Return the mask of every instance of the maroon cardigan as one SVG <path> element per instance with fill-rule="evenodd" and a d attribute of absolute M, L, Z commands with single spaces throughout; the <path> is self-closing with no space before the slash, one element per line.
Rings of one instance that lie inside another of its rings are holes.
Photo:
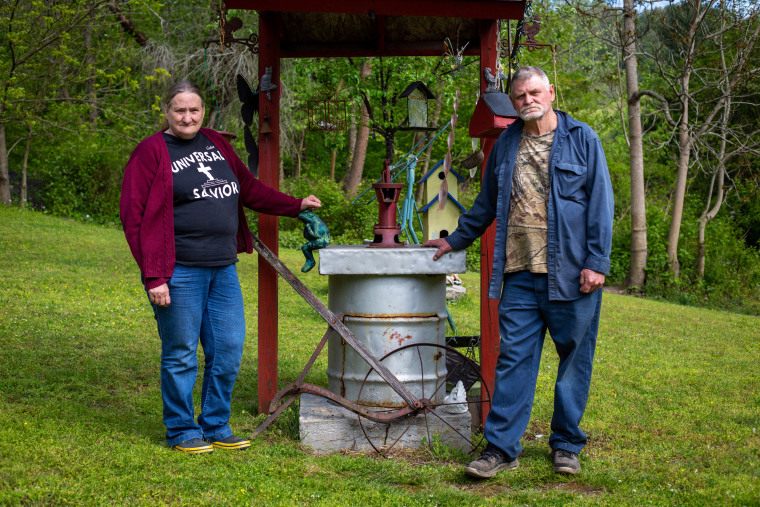
<path fill-rule="evenodd" d="M 173 273 L 175 262 L 175 252 L 173 210 L 173 181 L 170 158 L 163 134 L 159 132 L 142 141 L 133 152 L 125 169 L 120 202 L 120 216 L 127 242 L 143 276 L 146 290 L 157 287 L 167 282 Z M 269 214 L 296 217 L 300 211 L 302 200 L 280 192 L 262 183 L 254 177 L 236 154 L 230 144 L 216 131 L 202 127 L 201 131 L 221 151 L 240 183 L 239 212 L 239 227 L 237 235 L 237 252 L 253 253 L 252 235 L 246 221 L 243 205 L 256 211 Z"/>

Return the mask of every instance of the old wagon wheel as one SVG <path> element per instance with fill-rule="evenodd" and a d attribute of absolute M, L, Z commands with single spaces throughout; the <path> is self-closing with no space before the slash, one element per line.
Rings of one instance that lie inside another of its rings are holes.
<path fill-rule="evenodd" d="M 414 413 L 388 423 L 371 421 L 358 414 L 360 426 L 371 447 L 382 456 L 389 454 L 395 447 L 411 440 L 413 434 L 423 433 L 426 445 L 432 447 L 443 432 L 449 433 L 445 441 L 469 452 L 476 452 L 484 438 L 480 428 L 471 429 L 469 412 L 480 411 L 483 403 L 490 403 L 490 392 L 480 373 L 478 364 L 451 347 L 432 343 L 421 343 L 399 347 L 381 358 L 380 362 L 394 373 L 420 401 L 421 405 Z M 393 411 L 406 405 L 403 399 L 394 395 L 387 399 L 379 399 L 375 392 L 388 393 L 388 385 L 371 367 L 359 388 L 358 403 L 380 413 Z M 454 388 L 460 380 L 464 396 L 447 398 L 447 385 Z M 407 383 L 403 379 L 407 376 L 414 380 Z"/>

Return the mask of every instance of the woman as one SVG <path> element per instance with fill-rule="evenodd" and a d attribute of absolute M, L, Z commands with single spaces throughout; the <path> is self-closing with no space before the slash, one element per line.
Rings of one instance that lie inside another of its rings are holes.
<path fill-rule="evenodd" d="M 251 234 L 246 222 L 243 206 L 264 213 L 295 217 L 303 209 L 318 209 L 322 203 L 312 195 L 304 199 L 297 199 L 272 189 L 253 177 L 225 139 L 217 132 L 201 127 L 205 111 L 200 89 L 194 84 L 183 80 L 169 90 L 164 102 L 165 122 L 161 131 L 143 140 L 132 154 L 125 170 L 120 205 L 120 215 L 127 241 L 141 271 L 143 281 L 154 311 L 162 344 L 161 365 L 161 383 L 167 444 L 175 450 L 191 454 L 210 453 L 215 449 L 244 449 L 250 446 L 250 441 L 234 436 L 229 426 L 231 395 L 241 362 L 245 332 L 243 300 L 235 265 L 238 253 L 253 251 Z M 199 339 L 204 351 L 205 363 L 200 415 L 194 420 L 193 390 L 197 374 L 196 350 Z"/>

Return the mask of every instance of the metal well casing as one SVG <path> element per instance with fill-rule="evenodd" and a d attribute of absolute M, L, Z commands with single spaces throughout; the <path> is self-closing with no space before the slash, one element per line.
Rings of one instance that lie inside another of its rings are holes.
<path fill-rule="evenodd" d="M 453 252 L 444 256 L 438 261 L 432 261 L 434 249 L 415 246 L 404 248 L 369 249 L 365 246 L 332 246 L 320 251 L 320 274 L 329 275 L 329 307 L 335 314 L 344 314 L 344 322 L 354 335 L 366 345 L 374 356 L 380 358 L 402 346 L 417 343 L 431 343 L 444 344 L 446 319 L 445 275 L 465 272 L 465 252 Z M 367 405 L 383 407 L 400 407 L 406 404 L 391 387 L 374 372 L 367 377 L 370 367 L 354 350 L 344 344 L 339 334 L 333 333 L 328 342 L 328 389 L 332 392 Z M 445 395 L 445 389 L 435 389 L 446 374 L 445 357 L 432 347 L 418 349 L 414 348 L 391 355 L 383 363 L 417 398 L 427 398 L 440 403 Z"/>

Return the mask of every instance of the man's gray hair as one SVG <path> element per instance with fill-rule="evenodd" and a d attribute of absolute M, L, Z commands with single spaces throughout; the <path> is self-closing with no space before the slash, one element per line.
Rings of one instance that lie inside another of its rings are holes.
<path fill-rule="evenodd" d="M 550 88 L 551 84 L 547 75 L 541 68 L 534 66 L 523 66 L 516 70 L 512 77 L 512 83 L 520 81 L 526 81 L 534 77 L 538 77 L 541 78 L 545 85 L 547 90 L 551 89 Z"/>

